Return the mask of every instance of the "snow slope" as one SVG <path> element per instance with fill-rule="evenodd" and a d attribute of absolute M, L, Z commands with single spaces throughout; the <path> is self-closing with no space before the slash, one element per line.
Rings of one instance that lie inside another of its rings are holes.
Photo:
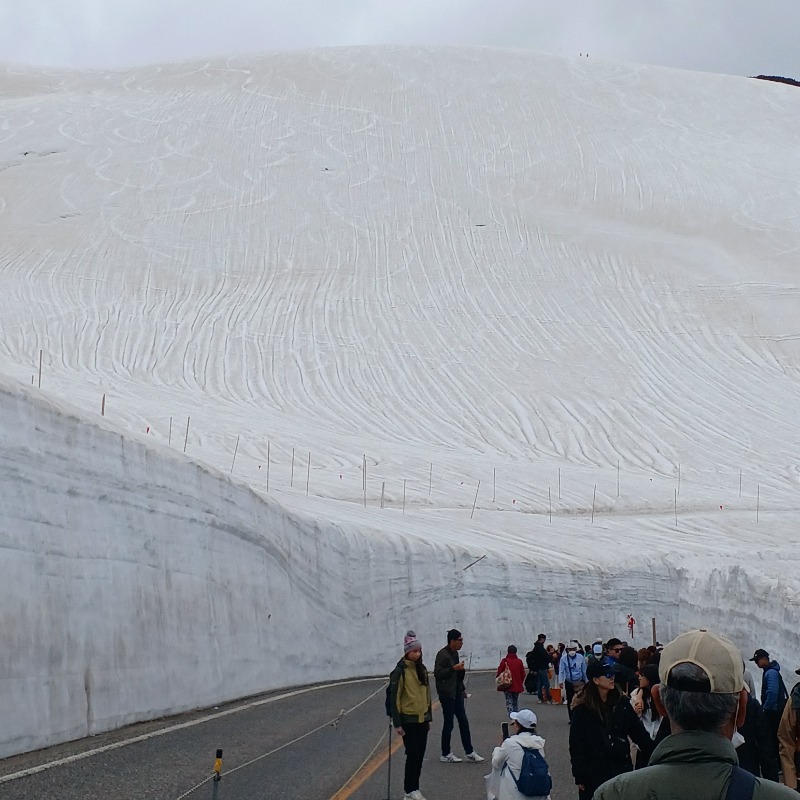
<path fill-rule="evenodd" d="M 15 709 L 0 755 L 155 715 L 292 682 L 385 671 L 407 625 L 418 627 L 430 658 L 450 624 L 464 628 L 476 664 L 491 664 L 510 639 L 525 647 L 541 626 L 554 638 L 623 634 L 628 612 L 638 619 L 637 642 L 656 616 L 661 640 L 691 625 L 707 624 L 733 636 L 744 651 L 762 645 L 792 666 L 798 657 L 797 510 L 800 504 L 797 414 L 800 282 L 797 278 L 800 93 L 788 86 L 728 77 L 497 50 L 368 48 L 280 54 L 107 73 L 66 73 L 7 67 L 0 71 L 0 344 L 2 464 L 0 554 L 11 580 L 0 585 L 4 623 L 14 631 L 0 680 L 0 706 Z M 182 588 L 171 577 L 178 565 L 189 577 Z M 221 607 L 224 625 L 206 625 Z"/>

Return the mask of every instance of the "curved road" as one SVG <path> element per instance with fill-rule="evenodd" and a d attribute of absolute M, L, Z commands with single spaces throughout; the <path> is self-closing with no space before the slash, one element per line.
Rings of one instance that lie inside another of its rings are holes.
<path fill-rule="evenodd" d="M 218 800 L 380 800 L 402 798 L 403 751 L 396 737 L 392 737 L 391 785 L 389 789 L 388 718 L 384 715 L 384 677 L 324 685 L 274 693 L 212 709 L 130 727 L 110 733 L 0 761 L 0 796 L 5 800 L 194 800 L 212 798 L 211 776 L 216 748 L 223 748 L 222 779 L 217 787 Z M 468 711 L 475 747 L 488 760 L 482 764 L 444 764 L 439 761 L 440 711 L 436 708 L 422 775 L 421 788 L 428 800 L 485 800 L 483 775 L 489 771 L 488 757 L 499 736 L 499 724 L 506 718 L 503 696 L 495 691 L 493 675 L 473 672 L 469 677 Z M 539 716 L 539 731 L 548 741 L 546 752 L 554 781 L 552 800 L 563 800 L 577 796 L 569 771 L 566 706 L 543 706 L 525 694 L 520 705 L 529 704 Z M 456 728 L 453 738 L 453 751 L 463 756 Z"/>

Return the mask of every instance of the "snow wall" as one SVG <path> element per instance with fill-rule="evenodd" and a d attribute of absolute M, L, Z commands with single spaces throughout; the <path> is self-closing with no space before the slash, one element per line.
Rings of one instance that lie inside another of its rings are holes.
<path fill-rule="evenodd" d="M 701 620 L 732 635 L 755 627 L 798 640 L 791 619 L 781 619 L 766 592 L 754 590 L 747 573 L 735 569 L 698 575 L 667 560 L 613 572 L 589 568 L 583 573 L 538 568 L 535 563 L 513 563 L 491 554 L 474 569 L 463 569 L 465 552 L 335 526 L 289 514 L 272 502 L 175 452 L 121 435 L 99 417 L 92 421 L 49 402 L 27 387 L 0 387 L 0 488 L 2 572 L 0 599 L 4 645 L 0 652 L 0 758 L 129 724 L 295 684 L 387 673 L 396 661 L 403 633 L 410 625 L 418 631 L 430 663 L 448 626 L 463 628 L 473 667 L 493 667 L 508 641 L 527 646 L 541 627 L 551 635 L 594 635 L 620 629 L 618 607 L 647 598 L 663 640 Z"/>

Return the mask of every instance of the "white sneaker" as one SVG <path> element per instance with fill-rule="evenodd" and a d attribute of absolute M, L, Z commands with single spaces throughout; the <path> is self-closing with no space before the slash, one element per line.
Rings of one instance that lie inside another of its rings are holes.
<path fill-rule="evenodd" d="M 440 761 L 446 763 L 461 763 L 463 760 L 451 752 L 448 755 L 440 757 Z"/>
<path fill-rule="evenodd" d="M 426 800 L 419 790 L 415 790 L 411 792 L 404 794 L 403 800 Z"/>
<path fill-rule="evenodd" d="M 477 763 L 485 760 L 483 756 L 478 755 L 474 750 L 470 753 L 466 754 L 466 759 L 471 762 Z"/>

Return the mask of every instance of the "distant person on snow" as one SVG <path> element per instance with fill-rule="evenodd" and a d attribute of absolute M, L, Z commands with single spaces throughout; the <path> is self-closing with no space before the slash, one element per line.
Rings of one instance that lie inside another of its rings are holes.
<path fill-rule="evenodd" d="M 422 661 L 422 648 L 414 631 L 409 629 L 404 639 L 403 648 L 404 654 L 390 675 L 390 707 L 393 725 L 397 734 L 402 736 L 405 747 L 406 759 L 404 777 L 404 800 L 425 800 L 419 789 L 420 777 L 432 715 L 431 698 L 428 672 Z"/>
<path fill-rule="evenodd" d="M 483 761 L 485 759 L 476 753 L 472 744 L 470 730 L 465 708 L 466 691 L 464 686 L 465 668 L 464 661 L 459 658 L 459 651 L 463 645 L 462 633 L 456 629 L 452 629 L 447 632 L 447 645 L 437 653 L 434 668 L 436 687 L 443 714 L 443 724 L 441 736 L 441 762 L 458 763 L 464 760 L 451 752 L 451 736 L 454 725 L 454 719 L 458 720 L 460 736 L 467 760 L 475 762 Z"/>

